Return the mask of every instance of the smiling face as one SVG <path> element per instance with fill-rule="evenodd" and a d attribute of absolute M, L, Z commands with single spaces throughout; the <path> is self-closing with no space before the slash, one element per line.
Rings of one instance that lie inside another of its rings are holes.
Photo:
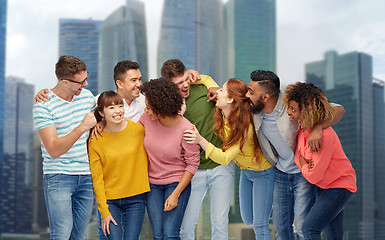
<path fill-rule="evenodd" d="M 145 99 L 145 106 L 146 104 L 144 111 L 148 114 L 150 115 L 152 120 L 156 120 L 160 118 L 153 112 L 153 111 L 150 106 L 148 102 L 147 97 Z"/>
<path fill-rule="evenodd" d="M 189 79 L 189 75 L 187 71 L 185 71 L 184 74 L 176 77 L 171 78 L 171 81 L 177 85 L 181 95 L 184 99 L 188 97 L 189 95 L 190 84 Z"/>
<path fill-rule="evenodd" d="M 287 113 L 289 116 L 290 121 L 294 124 L 298 124 L 298 122 L 300 115 L 300 109 L 298 103 L 293 100 L 289 100 L 287 109 Z"/>
<path fill-rule="evenodd" d="M 84 86 L 88 86 L 87 77 L 88 79 L 87 71 L 82 71 L 76 74 L 70 79 L 71 81 L 64 79 L 62 79 L 62 81 L 66 81 L 69 88 L 69 91 L 74 95 L 79 95 L 81 92 Z"/>
<path fill-rule="evenodd" d="M 136 98 L 140 96 L 140 90 L 139 90 L 142 85 L 142 77 L 140 72 L 139 69 L 131 69 L 126 72 L 125 77 L 124 79 L 120 80 L 116 80 L 116 82 L 118 89 L 118 93 L 122 95 L 122 96 L 126 101 L 129 104 Z"/>
<path fill-rule="evenodd" d="M 266 93 L 266 90 L 262 87 L 260 86 L 258 82 L 254 81 L 251 81 L 249 85 L 249 90 L 246 94 L 246 98 L 247 96 L 250 100 L 250 107 L 252 112 L 256 114 L 265 109 L 265 102 L 263 101 L 263 97 Z"/>
<path fill-rule="evenodd" d="M 230 107 L 232 102 L 233 102 L 233 99 L 229 97 L 228 91 L 227 84 L 224 84 L 223 87 L 217 90 L 217 98 L 216 107 L 217 107 L 223 110 L 224 109 Z"/>
<path fill-rule="evenodd" d="M 118 124 L 122 122 L 124 114 L 124 105 L 122 104 L 114 104 L 103 108 L 103 112 L 99 112 L 101 116 L 103 116 L 106 122 L 106 125 Z"/>

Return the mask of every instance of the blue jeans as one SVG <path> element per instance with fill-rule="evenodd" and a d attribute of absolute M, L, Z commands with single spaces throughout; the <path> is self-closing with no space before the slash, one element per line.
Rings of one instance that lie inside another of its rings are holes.
<path fill-rule="evenodd" d="M 295 226 L 297 230 L 297 240 L 303 240 L 302 226 L 307 215 L 314 202 L 314 185 L 310 184 L 303 176 L 302 173 L 288 174 L 276 169 L 275 178 L 273 198 L 273 223 L 277 233 L 277 240 L 294 240 L 293 221 L 295 221 Z"/>
<path fill-rule="evenodd" d="M 111 214 L 114 219 L 118 225 L 114 225 L 111 221 L 109 225 L 110 234 L 107 235 L 107 239 L 112 240 L 123 240 L 121 239 L 130 240 L 138 240 L 140 235 L 141 228 L 142 226 L 145 213 L 145 198 L 146 194 L 140 194 L 135 196 L 119 199 L 111 200 L 107 200 L 108 207 Z"/>
<path fill-rule="evenodd" d="M 244 169 L 241 170 L 239 189 L 239 196 L 241 216 L 243 221 L 246 225 L 253 225 L 256 240 L 271 240 L 269 230 L 269 218 L 272 210 L 273 194 L 275 170 L 275 166 L 262 171 L 255 171 Z"/>
<path fill-rule="evenodd" d="M 94 195 L 91 175 L 77 175 L 55 174 L 44 174 L 43 178 L 44 184 L 44 192 L 50 227 L 50 239 L 75 239 L 77 240 L 86 238 L 88 226 L 92 211 Z"/>
<path fill-rule="evenodd" d="M 207 169 L 197 170 L 197 171 L 191 181 L 192 188 L 190 197 L 181 229 L 181 240 L 194 240 L 194 232 L 197 221 L 200 208 L 203 200 L 208 189 L 210 195 L 212 235 L 213 240 L 228 240 L 228 221 L 229 223 L 228 215 L 230 208 L 230 201 L 232 193 L 234 178 L 234 163 L 232 162 L 228 165 L 223 166 L 221 165 L 211 169 Z"/>
<path fill-rule="evenodd" d="M 189 183 L 179 196 L 178 201 L 177 207 L 176 207 L 170 211 L 164 211 L 164 204 L 167 199 L 175 189 L 179 183 L 175 182 L 167 185 L 160 185 L 150 184 L 151 191 L 147 193 L 146 199 L 147 211 L 150 222 L 152 227 L 154 240 L 171 239 L 180 239 L 180 230 L 183 218 L 187 204 L 188 203 L 191 191 L 191 184 Z"/>
<path fill-rule="evenodd" d="M 321 240 L 321 232 L 324 228 L 328 227 L 327 232 L 327 239 L 342 240 L 343 238 L 343 211 L 346 205 L 350 200 L 353 194 L 353 193 L 348 190 L 344 188 L 340 188 L 322 189 L 318 187 L 314 187 L 316 188 L 315 198 L 315 202 L 313 206 L 305 219 L 302 229 L 304 236 L 305 240 Z"/>

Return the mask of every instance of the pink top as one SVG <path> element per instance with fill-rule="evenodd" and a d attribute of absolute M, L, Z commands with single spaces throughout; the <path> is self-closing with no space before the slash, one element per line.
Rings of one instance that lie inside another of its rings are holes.
<path fill-rule="evenodd" d="M 185 130 L 193 129 L 193 126 L 186 118 L 182 117 L 178 124 L 172 127 L 163 126 L 158 120 L 152 120 L 150 114 L 149 116 L 145 111 L 138 122 L 143 125 L 145 129 L 144 145 L 147 152 L 149 161 L 148 168 L 149 180 L 151 184 L 164 185 L 180 181 L 184 172 L 187 171 L 193 174 L 195 174 L 199 164 L 200 158 L 199 146 L 196 144 L 188 144 L 183 138 L 183 134 Z"/>
<path fill-rule="evenodd" d="M 301 171 L 303 175 L 310 183 L 314 184 L 323 189 L 336 188 L 344 188 L 352 192 L 357 192 L 356 178 L 356 174 L 348 158 L 346 157 L 339 139 L 332 127 L 323 129 L 322 146 L 321 152 L 313 153 L 310 148 L 306 146 L 307 140 L 310 132 L 302 129 L 299 131 L 298 138 L 298 143 L 295 155 L 295 162 Z M 300 155 L 308 161 L 312 159 L 314 164 L 313 168 L 309 171 L 308 164 L 304 164 L 301 169 L 299 158 Z"/>

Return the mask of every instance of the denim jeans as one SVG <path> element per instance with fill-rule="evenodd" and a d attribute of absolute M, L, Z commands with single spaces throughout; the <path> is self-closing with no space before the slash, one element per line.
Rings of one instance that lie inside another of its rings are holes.
<path fill-rule="evenodd" d="M 91 175 L 78 175 L 56 174 L 44 174 L 43 178 L 44 184 L 44 192 L 50 227 L 50 239 L 75 239 L 77 240 L 86 238 L 88 226 L 90 220 L 93 204 L 94 195 Z"/>
<path fill-rule="evenodd" d="M 344 188 L 340 188 L 322 189 L 316 186 L 315 197 L 315 202 L 307 216 L 303 225 L 302 229 L 304 236 L 305 240 L 321 240 L 321 231 L 327 227 L 327 239 L 330 240 L 343 240 L 343 211 L 346 205 L 350 200 L 353 194 L 353 193 L 348 190 Z"/>
<path fill-rule="evenodd" d="M 277 233 L 277 240 L 294 240 L 293 221 L 295 221 L 295 226 L 297 230 L 297 240 L 303 240 L 302 226 L 307 215 L 314 202 L 314 185 L 310 184 L 303 176 L 302 173 L 288 174 L 276 169 L 275 178 L 273 198 L 273 223 Z"/>
<path fill-rule="evenodd" d="M 271 240 L 269 230 L 269 219 L 272 208 L 275 168 L 272 167 L 262 171 L 254 171 L 245 169 L 241 169 L 239 188 L 239 196 L 241 216 L 243 221 L 246 225 L 253 225 L 256 240 Z"/>
<path fill-rule="evenodd" d="M 212 235 L 211 239 L 216 240 L 228 240 L 228 221 L 229 223 L 228 215 L 230 207 L 230 201 L 232 193 L 234 178 L 234 163 L 232 162 L 228 165 L 223 166 L 221 165 L 211 169 L 207 169 L 197 170 L 197 171 L 191 181 L 192 188 L 190 197 L 181 229 L 181 240 L 194 240 L 194 232 L 197 221 L 200 208 L 203 200 L 208 189 L 210 195 Z"/>
<path fill-rule="evenodd" d="M 147 193 L 146 199 L 147 211 L 150 222 L 152 227 L 154 240 L 180 239 L 180 230 L 183 218 L 187 204 L 188 203 L 191 191 L 191 184 L 189 183 L 179 196 L 178 201 L 177 207 L 176 207 L 170 211 L 164 211 L 164 204 L 167 199 L 175 189 L 179 183 L 175 182 L 167 185 L 160 185 L 150 184 L 151 191 Z"/>
<path fill-rule="evenodd" d="M 107 200 L 108 207 L 111 214 L 114 219 L 117 223 L 116 225 L 110 222 L 109 226 L 110 234 L 106 235 L 108 240 L 138 240 L 140 235 L 141 228 L 142 226 L 145 213 L 145 198 L 146 194 L 140 194 L 135 196 L 119 199 L 111 200 Z"/>

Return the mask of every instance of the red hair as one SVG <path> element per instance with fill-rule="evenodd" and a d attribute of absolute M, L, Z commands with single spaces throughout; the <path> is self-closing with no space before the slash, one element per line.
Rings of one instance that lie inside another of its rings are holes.
<path fill-rule="evenodd" d="M 247 91 L 248 93 L 248 88 L 247 84 L 240 80 L 235 78 L 230 78 L 226 84 L 228 93 L 228 97 L 233 99 L 231 112 L 227 118 L 227 120 L 231 130 L 229 136 L 225 138 L 225 133 L 224 128 L 225 122 L 223 117 L 222 110 L 218 108 L 215 109 L 214 118 L 214 131 L 221 139 L 223 143 L 222 146 L 222 150 L 225 151 L 235 144 L 240 144 L 240 148 L 241 152 L 247 138 L 248 131 L 251 124 L 253 128 L 253 132 L 254 148 L 255 156 L 259 156 L 260 150 L 258 140 L 254 129 L 252 111 L 251 113 L 249 100 L 246 96 Z M 258 157 L 256 162 L 259 162 Z"/>

